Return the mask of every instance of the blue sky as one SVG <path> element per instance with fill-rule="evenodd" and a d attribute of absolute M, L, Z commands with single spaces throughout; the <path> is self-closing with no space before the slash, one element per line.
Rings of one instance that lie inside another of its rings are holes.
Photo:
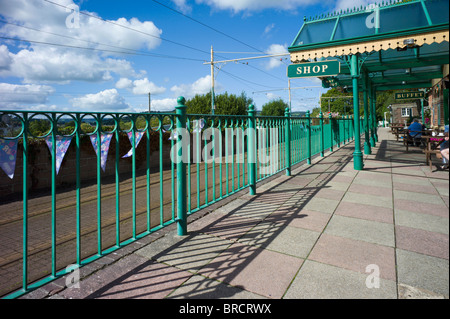
<path fill-rule="evenodd" d="M 164 111 L 172 110 L 178 96 L 191 97 L 209 92 L 211 88 L 211 69 L 204 62 L 210 61 L 210 50 L 212 45 L 216 61 L 284 53 L 295 37 L 303 22 L 303 18 L 344 8 L 371 4 L 366 0 L 353 1 L 347 0 L 151 0 L 146 1 L 92 0 L 0 0 L 0 110 L 84 111 L 139 112 L 148 110 L 148 92 L 151 92 L 151 110 Z M 244 92 L 253 99 L 258 110 L 266 103 L 275 98 L 288 99 L 286 68 L 290 63 L 289 56 L 274 59 L 266 58 L 216 64 L 215 74 L 216 94 L 227 92 L 237 94 Z M 325 91 L 316 79 L 291 80 L 292 89 L 292 111 L 306 111 L 318 106 L 318 97 Z"/>

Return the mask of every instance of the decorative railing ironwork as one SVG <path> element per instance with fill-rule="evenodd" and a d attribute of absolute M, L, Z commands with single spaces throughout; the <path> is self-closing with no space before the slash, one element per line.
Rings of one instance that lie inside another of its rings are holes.
<path fill-rule="evenodd" d="M 74 266 L 81 267 L 166 226 L 177 223 L 179 236 L 187 234 L 187 216 L 246 188 L 250 188 L 250 194 L 255 194 L 257 182 L 283 171 L 290 175 L 292 166 L 305 161 L 310 164 L 313 156 L 324 156 L 324 152 L 353 139 L 353 118 L 336 119 L 327 117 L 293 117 L 287 108 L 284 117 L 255 116 L 255 111 L 251 105 L 247 115 L 203 115 L 187 114 L 183 98 L 179 98 L 175 113 L 102 113 L 15 111 L 0 110 L 0 148 L 3 171 L 10 169 L 15 176 L 0 176 L 4 196 L 0 196 L 0 233 L 3 247 L 0 254 L 0 266 L 7 275 L 0 276 L 0 294 L 7 298 L 18 297 L 72 271 Z M 45 139 L 48 149 L 50 170 L 48 187 L 35 191 L 31 170 L 40 165 L 35 159 L 35 144 Z M 69 160 L 63 161 L 69 143 L 73 166 L 69 168 Z M 22 190 L 7 188 L 17 179 Z M 64 177 L 64 170 L 73 170 L 74 179 Z M 93 171 L 93 175 L 89 177 L 88 170 Z"/>

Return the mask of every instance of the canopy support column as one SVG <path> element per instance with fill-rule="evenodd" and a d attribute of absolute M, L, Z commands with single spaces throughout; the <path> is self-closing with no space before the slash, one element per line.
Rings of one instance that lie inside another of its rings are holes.
<path fill-rule="evenodd" d="M 364 116 L 364 133 L 365 137 L 364 146 L 364 154 L 367 155 L 371 155 L 370 134 L 371 121 L 369 121 L 370 115 L 369 116 L 368 103 L 368 76 L 367 72 L 363 71 L 362 75 L 363 85 L 363 94 Z"/>
<path fill-rule="evenodd" d="M 371 105 L 373 117 L 373 130 L 372 135 L 374 140 L 373 145 L 373 147 L 375 147 L 377 142 L 378 142 L 378 136 L 377 132 L 378 128 L 378 123 L 376 113 L 376 89 L 373 87 L 370 88 L 371 96 Z"/>
<path fill-rule="evenodd" d="M 353 155 L 354 161 L 354 170 L 362 170 L 364 165 L 363 164 L 363 156 L 361 150 L 360 124 L 359 107 L 359 90 L 358 81 L 360 74 L 359 70 L 358 55 L 351 55 L 350 59 L 351 59 L 350 67 L 351 71 L 353 91 L 353 97 L 354 119 L 355 148 Z"/>

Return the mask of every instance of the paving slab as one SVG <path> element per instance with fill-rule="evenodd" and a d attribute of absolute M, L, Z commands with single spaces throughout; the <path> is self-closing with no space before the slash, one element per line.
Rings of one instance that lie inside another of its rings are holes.
<path fill-rule="evenodd" d="M 342 200 L 343 201 L 362 204 L 366 204 L 370 205 L 383 207 L 387 208 L 391 208 L 393 207 L 392 198 L 389 196 L 385 197 L 381 197 L 376 195 L 366 194 L 362 195 L 358 193 L 355 193 L 348 191 L 345 195 Z"/>
<path fill-rule="evenodd" d="M 434 293 L 446 296 L 446 298 L 449 298 L 449 260 L 425 255 L 414 252 L 407 251 L 402 249 L 397 249 L 396 252 L 398 279 L 398 284 L 405 284 L 410 286 L 428 290 Z"/>
<path fill-rule="evenodd" d="M 393 209 L 389 208 L 371 205 L 365 204 L 361 204 L 352 202 L 348 202 L 342 201 L 337 208 L 334 215 L 340 215 L 344 216 L 364 219 L 376 221 L 386 223 L 393 223 Z"/>
<path fill-rule="evenodd" d="M 211 279 L 198 275 L 194 275 L 167 296 L 168 299 L 265 299 L 266 297 L 252 293 L 243 289 L 236 287 Z"/>
<path fill-rule="evenodd" d="M 318 232 L 322 232 L 331 217 L 330 214 L 318 212 L 302 209 L 296 214 L 285 220 L 280 207 L 280 209 L 269 216 L 265 221 L 278 222 L 282 222 L 287 223 L 288 226 L 306 229 Z"/>
<path fill-rule="evenodd" d="M 337 200 L 322 198 L 318 198 L 314 197 L 308 201 L 304 207 L 304 209 L 309 210 L 316 211 L 324 213 L 332 214 L 335 210 L 339 203 L 339 201 Z"/>
<path fill-rule="evenodd" d="M 286 299 L 397 299 L 397 286 L 395 281 L 388 280 L 381 278 L 376 282 L 371 280 L 372 270 L 365 274 L 309 260 L 307 260 L 301 268 L 297 276 L 289 288 L 284 297 Z"/>
<path fill-rule="evenodd" d="M 438 233 L 430 231 L 402 226 L 396 226 L 396 234 L 397 248 L 440 258 L 449 260 L 449 240 L 448 233 L 446 234 Z"/>
<path fill-rule="evenodd" d="M 197 233 L 191 233 L 186 236 L 177 236 L 175 232 L 171 232 L 162 238 L 142 248 L 136 252 L 137 255 L 176 267 L 181 269 L 188 270 L 195 273 L 202 267 L 232 244 L 233 243 L 223 238 Z"/>
<path fill-rule="evenodd" d="M 324 233 L 331 235 L 343 237 L 367 242 L 391 247 L 395 247 L 395 243 L 394 228 L 393 224 L 384 223 L 356 218 L 337 215 L 334 215 L 331 219 L 326 228 Z"/>
<path fill-rule="evenodd" d="M 266 297 L 278 299 L 282 297 L 287 288 L 303 262 L 303 259 L 286 255 L 252 246 L 235 243 L 199 271 L 201 275 L 229 284 Z"/>
<path fill-rule="evenodd" d="M 382 246 L 366 242 L 327 234 L 322 234 L 309 256 L 308 259 L 332 265 L 357 272 L 364 273 L 367 266 L 373 264 L 378 265 L 380 272 L 380 277 L 391 280 L 396 280 L 395 263 L 395 257 L 394 248 L 385 246 Z"/>
<path fill-rule="evenodd" d="M 437 216 L 433 215 L 413 212 L 396 209 L 395 214 L 396 226 L 404 226 L 438 233 L 447 235 L 448 237 L 449 231 L 449 221 L 448 217 Z"/>
<path fill-rule="evenodd" d="M 319 232 L 287 226 L 279 223 L 263 222 L 256 226 L 239 239 L 239 242 L 247 245 L 251 245 L 285 254 L 302 258 L 306 258 L 317 240 L 320 234 Z"/>

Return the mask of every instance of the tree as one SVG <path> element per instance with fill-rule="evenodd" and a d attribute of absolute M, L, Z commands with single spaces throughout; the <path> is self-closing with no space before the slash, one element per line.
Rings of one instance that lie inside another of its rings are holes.
<path fill-rule="evenodd" d="M 225 92 L 224 94 L 216 95 L 215 98 L 215 114 L 224 115 L 247 115 L 248 106 L 253 103 L 252 99 L 247 97 L 243 91 L 240 96 L 238 96 Z M 186 102 L 187 110 L 187 114 L 211 114 L 211 92 L 203 95 L 196 95 L 191 99 Z"/>
<path fill-rule="evenodd" d="M 321 111 L 325 114 L 329 112 L 334 113 L 338 113 L 341 115 L 348 115 L 353 114 L 353 105 L 352 98 L 347 96 L 352 96 L 352 93 L 347 93 L 337 88 L 332 88 L 325 93 L 321 95 Z"/>
<path fill-rule="evenodd" d="M 233 94 L 228 94 L 226 91 L 224 94 L 220 95 L 215 99 L 215 103 L 216 107 L 215 114 L 228 115 L 246 115 L 249 105 L 253 103 L 253 101 L 250 97 L 249 99 L 243 91 L 239 97 Z"/>
<path fill-rule="evenodd" d="M 276 100 L 273 100 L 263 105 L 261 115 L 264 116 L 284 116 L 286 107 L 289 105 L 280 98 Z"/>
<path fill-rule="evenodd" d="M 200 94 L 195 95 L 191 100 L 186 101 L 187 111 L 188 114 L 211 114 L 211 93 L 208 93 L 204 95 L 198 95 Z"/>

